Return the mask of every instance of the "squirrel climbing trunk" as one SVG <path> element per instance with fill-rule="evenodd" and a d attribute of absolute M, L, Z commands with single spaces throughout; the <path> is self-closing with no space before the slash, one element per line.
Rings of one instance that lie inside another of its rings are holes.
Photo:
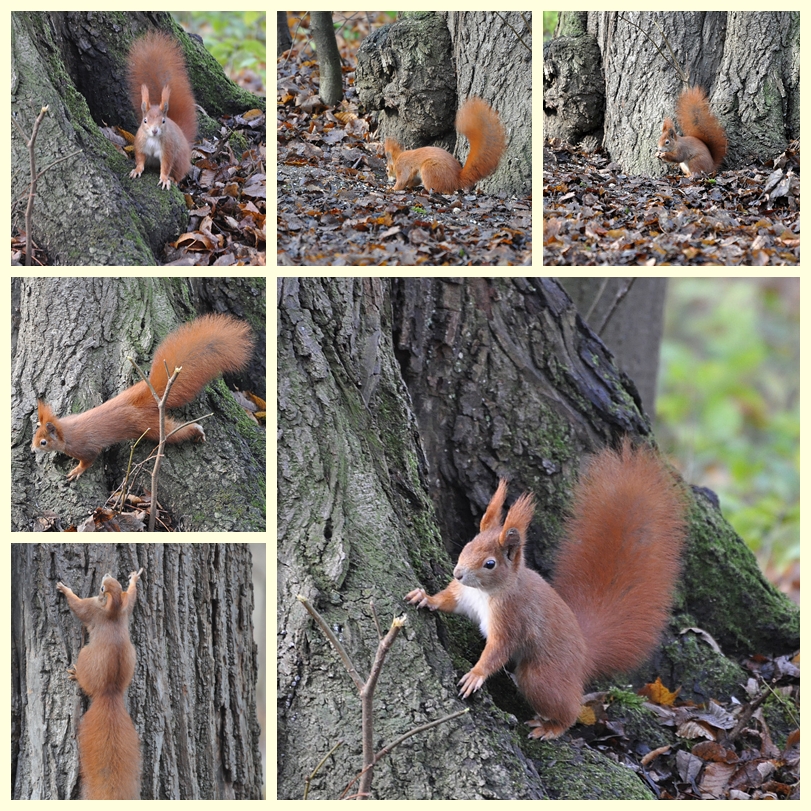
<path fill-rule="evenodd" d="M 70 588 L 58 581 L 56 588 L 66 596 L 70 609 L 88 630 L 89 640 L 79 653 L 75 667 L 68 669 L 69 677 L 77 681 L 81 689 L 91 700 L 90 707 L 81 720 L 77 737 L 82 799 L 140 799 L 141 767 L 140 742 L 134 725 L 125 705 L 124 696 L 134 674 L 136 659 L 135 649 L 130 639 L 128 626 L 137 593 L 137 583 L 144 569 L 131 573 L 128 589 L 123 593 L 120 583 L 110 574 L 103 575 L 99 596 L 84 599 L 77 597 Z"/>

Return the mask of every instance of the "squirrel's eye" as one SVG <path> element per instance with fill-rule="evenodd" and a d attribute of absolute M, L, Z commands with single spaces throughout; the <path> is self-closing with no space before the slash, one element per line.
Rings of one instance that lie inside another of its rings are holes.
<path fill-rule="evenodd" d="M 484 563 L 484 568 L 489 569 L 494 569 L 496 567 L 496 563 L 495 559 L 487 559 Z"/>

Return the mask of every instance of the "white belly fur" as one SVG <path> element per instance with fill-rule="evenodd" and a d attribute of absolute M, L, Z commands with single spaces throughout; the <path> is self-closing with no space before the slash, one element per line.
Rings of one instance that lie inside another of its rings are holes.
<path fill-rule="evenodd" d="M 461 590 L 457 599 L 457 605 L 455 613 L 463 614 L 479 624 L 482 635 L 487 639 L 490 623 L 491 613 L 489 596 L 482 590 L 460 584 Z"/>

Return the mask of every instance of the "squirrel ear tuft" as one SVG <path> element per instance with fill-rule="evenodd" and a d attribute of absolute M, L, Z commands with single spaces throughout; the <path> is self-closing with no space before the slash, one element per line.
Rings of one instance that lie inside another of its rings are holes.
<path fill-rule="evenodd" d="M 497 529 L 501 524 L 501 518 L 507 490 L 507 480 L 502 478 L 495 493 L 492 497 L 484 515 L 481 520 L 480 525 L 480 531 L 484 531 L 488 529 Z"/>
<path fill-rule="evenodd" d="M 531 493 L 523 493 L 510 508 L 504 523 L 504 528 L 509 529 L 514 527 L 518 529 L 522 536 L 525 536 L 526 532 L 533 517 L 535 504 L 534 497 Z"/>

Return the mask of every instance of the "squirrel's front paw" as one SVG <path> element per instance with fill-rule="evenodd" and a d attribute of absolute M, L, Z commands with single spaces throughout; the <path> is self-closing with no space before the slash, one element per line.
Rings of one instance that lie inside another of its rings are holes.
<path fill-rule="evenodd" d="M 130 584 L 134 580 L 137 582 L 144 570 L 143 567 L 138 571 L 137 572 L 133 571 L 129 575 Z"/>
<path fill-rule="evenodd" d="M 405 596 L 405 600 L 412 605 L 416 606 L 418 608 L 423 608 L 428 607 L 431 611 L 434 608 L 429 604 L 430 597 L 421 587 L 410 592 Z"/>
<path fill-rule="evenodd" d="M 468 697 L 474 692 L 478 691 L 485 682 L 485 677 L 478 675 L 472 669 L 462 677 L 459 682 L 460 692 L 460 696 L 464 698 Z"/>
<path fill-rule="evenodd" d="M 56 589 L 67 596 L 74 594 L 70 588 L 60 581 L 56 585 Z"/>
<path fill-rule="evenodd" d="M 80 464 L 74 467 L 67 475 L 67 481 L 75 481 L 82 475 L 86 468 L 80 463 Z"/>
<path fill-rule="evenodd" d="M 75 670 L 75 666 L 71 666 L 67 668 L 67 671 L 68 675 L 71 680 L 76 680 L 77 678 L 76 672 Z"/>

